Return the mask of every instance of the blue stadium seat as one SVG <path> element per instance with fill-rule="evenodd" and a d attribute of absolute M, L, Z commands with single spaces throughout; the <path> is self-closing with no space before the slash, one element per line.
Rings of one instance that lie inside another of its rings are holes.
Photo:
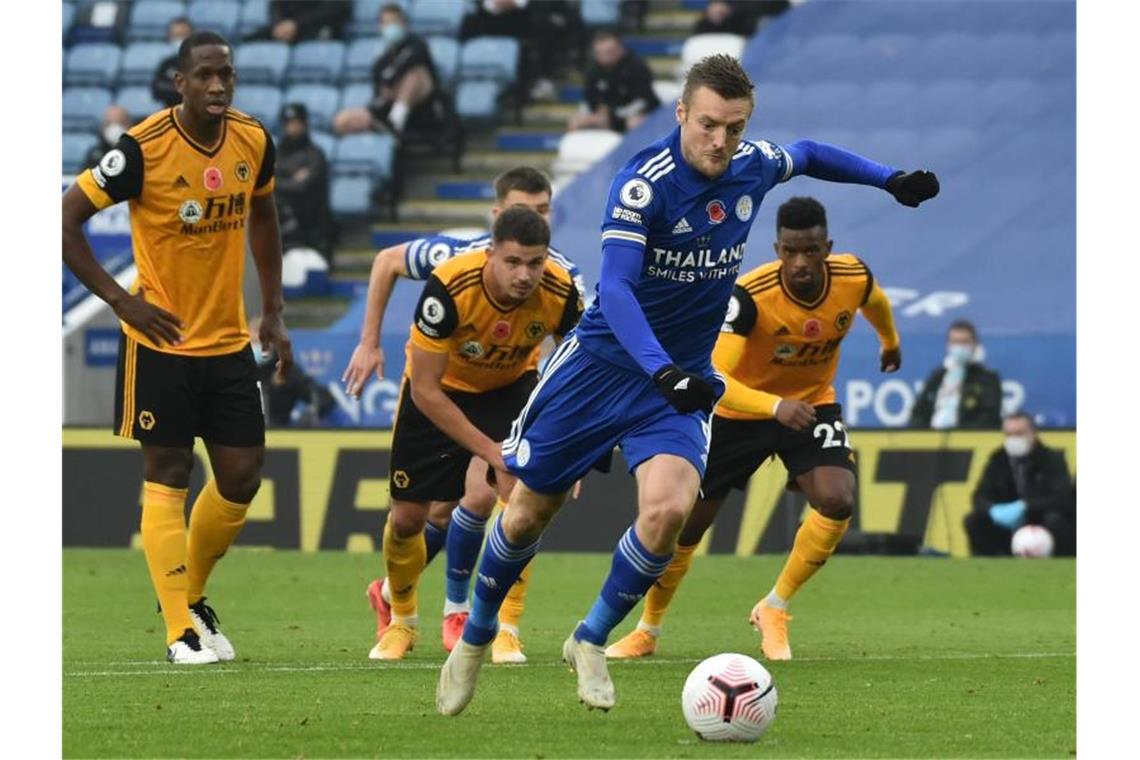
<path fill-rule="evenodd" d="M 70 131 L 96 131 L 100 127 L 104 112 L 112 101 L 111 92 L 105 88 L 89 87 L 74 87 L 63 90 L 62 107 L 63 129 Z"/>
<path fill-rule="evenodd" d="M 459 116 L 464 119 L 483 120 L 493 120 L 498 116 L 499 110 L 498 98 L 500 93 L 501 87 L 498 82 L 490 81 L 466 81 L 459 84 L 456 96 L 456 109 Z"/>
<path fill-rule="evenodd" d="M 818 77 L 830 79 L 845 79 L 850 77 L 848 69 L 857 65 L 865 58 L 866 51 L 861 39 L 851 34 L 821 34 L 809 38 L 797 51 L 796 57 L 801 61 L 810 61 L 810 65 Z"/>
<path fill-rule="evenodd" d="M 243 38 L 269 27 L 269 0 L 244 0 L 239 19 L 239 33 Z"/>
<path fill-rule="evenodd" d="M 368 216 L 371 208 L 371 197 L 373 186 L 371 178 L 366 176 L 341 176 L 332 178 L 330 189 L 330 205 L 334 215 L 339 218 L 352 218 Z"/>
<path fill-rule="evenodd" d="M 1073 77 L 1076 69 L 1076 40 L 1073 29 L 1045 34 L 1040 38 L 1041 54 L 1044 65 L 1043 74 Z"/>
<path fill-rule="evenodd" d="M 315 145 L 320 148 L 325 155 L 326 159 L 331 161 L 335 147 L 336 137 L 329 132 L 312 130 L 310 133 L 310 138 Z"/>
<path fill-rule="evenodd" d="M 241 4 L 233 0 L 192 0 L 187 9 L 187 15 L 196 30 L 208 30 L 217 32 L 227 37 L 235 37 L 239 25 L 241 9 Z"/>
<path fill-rule="evenodd" d="M 76 11 L 73 3 L 68 3 L 64 2 L 62 6 L 62 32 L 65 39 L 71 27 L 74 20 Z"/>
<path fill-rule="evenodd" d="M 305 104 L 309 112 L 310 127 L 314 129 L 329 130 L 340 101 L 340 90 L 329 85 L 309 84 L 298 84 L 288 88 L 284 94 L 283 103 L 290 103 L 297 102 Z"/>
<path fill-rule="evenodd" d="M 985 39 L 987 69 L 996 76 L 1029 77 L 1039 76 L 1049 71 L 1051 63 L 1046 57 L 1049 53 L 1045 38 L 1030 34 L 1020 33 L 999 33 Z"/>
<path fill-rule="evenodd" d="M 337 140 L 331 157 L 332 173 L 337 176 L 360 175 L 369 176 L 379 181 L 386 181 L 392 177 L 396 146 L 395 140 L 389 134 L 363 133 L 344 136 Z"/>
<path fill-rule="evenodd" d="M 85 163 L 88 154 L 99 142 L 98 138 L 92 134 L 84 132 L 65 132 L 63 136 L 62 153 L 62 172 L 66 175 L 76 175 L 85 168 Z"/>
<path fill-rule="evenodd" d="M 353 4 L 353 17 L 347 28 L 349 37 L 353 39 L 372 37 L 377 37 L 379 33 L 379 22 L 380 8 L 387 3 L 387 0 L 356 0 Z M 399 3 L 406 9 L 407 3 Z"/>
<path fill-rule="evenodd" d="M 939 128 L 923 132 L 918 154 L 925 165 L 945 166 L 960 162 L 981 154 L 984 148 L 982 134 L 979 130 L 959 127 Z"/>
<path fill-rule="evenodd" d="M 64 86 L 101 86 L 108 87 L 113 84 L 117 76 L 122 55 L 121 49 L 116 45 L 108 43 L 90 43 L 73 46 L 67 53 L 64 69 Z"/>
<path fill-rule="evenodd" d="M 1026 128 L 1031 127 L 1033 122 L 1048 106 L 1051 95 L 1040 83 L 1027 79 L 998 79 L 981 86 L 977 108 L 983 123 L 1007 123 Z"/>
<path fill-rule="evenodd" d="M 335 84 L 340 81 L 345 59 L 345 44 L 338 41 L 307 41 L 296 44 L 293 48 L 289 71 L 290 82 L 309 82 Z"/>
<path fill-rule="evenodd" d="M 164 104 L 153 98 L 150 87 L 140 85 L 123 87 L 116 94 L 113 102 L 123 107 L 131 117 L 132 121 L 138 121 L 164 108 Z"/>
<path fill-rule="evenodd" d="M 490 79 L 505 83 L 512 83 L 516 82 L 519 53 L 519 42 L 513 38 L 488 36 L 471 39 L 463 45 L 460 56 L 459 80 Z"/>
<path fill-rule="evenodd" d="M 619 23 L 621 12 L 619 0 L 582 0 L 580 13 L 584 23 L 589 26 L 611 26 Z"/>
<path fill-rule="evenodd" d="M 341 91 L 340 109 L 360 107 L 367 106 L 372 99 L 374 93 L 372 84 L 361 82 L 347 85 Z"/>
<path fill-rule="evenodd" d="M 800 89 L 798 85 L 781 82 L 757 83 L 755 90 L 756 104 L 756 117 L 761 125 L 782 125 L 791 126 L 799 123 Z"/>
<path fill-rule="evenodd" d="M 882 163 L 906 166 L 914 165 L 917 160 L 921 131 L 891 127 L 862 132 L 857 149 L 860 154 Z"/>
<path fill-rule="evenodd" d="M 470 4 L 464 0 L 418 0 L 412 4 L 409 15 L 409 21 L 413 31 L 421 35 L 437 35 L 456 36 L 464 17 L 471 9 Z"/>
<path fill-rule="evenodd" d="M 378 37 L 362 37 L 351 42 L 347 49 L 343 74 L 344 82 L 371 82 L 371 75 L 373 64 L 383 53 L 387 46 L 386 41 Z"/>
<path fill-rule="evenodd" d="M 290 48 L 286 43 L 275 41 L 256 41 L 242 44 L 235 52 L 235 67 L 239 77 L 238 90 L 244 84 L 265 84 L 280 85 L 284 79 L 289 66 Z"/>
<path fill-rule="evenodd" d="M 935 80 L 923 84 L 914 103 L 928 125 L 940 127 L 963 126 L 978 127 L 984 119 L 977 105 L 981 99 L 981 85 L 973 81 L 961 80 Z"/>
<path fill-rule="evenodd" d="M 862 51 L 860 55 L 845 65 L 845 77 L 858 81 L 890 79 L 906 75 L 908 65 L 920 49 L 919 38 L 912 35 L 890 34 L 878 34 L 864 38 L 861 45 Z"/>
<path fill-rule="evenodd" d="M 148 84 L 153 80 L 160 62 L 177 51 L 177 47 L 171 43 L 144 41 L 129 44 L 123 54 L 118 80 L 120 85 L 139 85 Z"/>
<path fill-rule="evenodd" d="M 459 43 L 454 39 L 449 37 L 431 36 L 426 39 L 438 76 L 444 89 L 452 89 L 458 67 L 460 48 Z"/>
<path fill-rule="evenodd" d="M 891 126 L 905 129 L 914 128 L 924 123 L 922 116 L 914 107 L 920 88 L 913 83 L 898 81 L 881 81 L 870 84 L 864 91 L 856 120 L 858 126 L 870 128 Z"/>
<path fill-rule="evenodd" d="M 282 93 L 277 87 L 262 85 L 242 85 L 235 88 L 234 107 L 259 119 L 271 132 L 276 129 L 279 115 L 282 105 Z"/>
<path fill-rule="evenodd" d="M 920 49 L 906 70 L 907 75 L 916 80 L 956 77 L 965 78 L 983 78 L 988 74 L 993 77 L 993 64 L 986 41 L 981 35 L 957 33 L 934 34 Z"/>
<path fill-rule="evenodd" d="M 825 82 L 807 83 L 802 87 L 797 126 L 804 129 L 819 130 L 847 124 L 863 111 L 861 103 L 863 88 L 848 82 Z"/>
<path fill-rule="evenodd" d="M 166 28 L 170 21 L 178 17 L 186 15 L 186 7 L 184 3 L 173 0 L 160 0 L 158 1 L 136 2 L 132 8 L 126 33 L 128 41 L 148 40 L 153 41 L 166 40 Z"/>

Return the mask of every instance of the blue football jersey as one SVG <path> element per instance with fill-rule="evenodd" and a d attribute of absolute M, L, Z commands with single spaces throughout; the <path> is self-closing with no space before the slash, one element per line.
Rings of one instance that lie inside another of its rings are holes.
<path fill-rule="evenodd" d="M 409 242 L 405 254 L 405 264 L 409 278 L 417 280 L 426 280 L 438 265 L 458 254 L 489 247 L 492 237 L 488 231 L 476 237 L 466 240 L 440 234 L 415 239 Z M 568 271 L 580 294 L 585 298 L 585 289 L 584 280 L 577 265 L 552 246 L 548 250 L 548 257 Z"/>
<path fill-rule="evenodd" d="M 713 372 L 710 359 L 744 255 L 746 239 L 764 194 L 793 175 L 792 159 L 780 146 L 764 141 L 742 141 L 724 174 L 712 181 L 691 168 L 682 158 L 679 126 L 668 136 L 639 152 L 618 174 L 612 183 L 602 225 L 602 240 L 644 246 L 640 277 L 633 291 L 656 338 L 675 363 L 687 371 L 709 375 Z M 605 304 L 596 297 L 575 330 L 582 348 L 608 362 L 640 372 L 638 364 L 620 344 L 607 321 Z"/>

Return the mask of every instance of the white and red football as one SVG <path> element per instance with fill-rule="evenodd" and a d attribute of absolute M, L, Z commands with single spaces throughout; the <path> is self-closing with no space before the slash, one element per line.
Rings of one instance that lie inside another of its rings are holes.
<path fill-rule="evenodd" d="M 746 655 L 734 653 L 722 653 L 706 659 L 696 666 L 686 680 L 682 694 L 682 710 L 687 723 L 703 740 L 753 742 L 761 736 L 775 718 L 777 707 L 777 692 L 771 675 L 758 661 Z"/>

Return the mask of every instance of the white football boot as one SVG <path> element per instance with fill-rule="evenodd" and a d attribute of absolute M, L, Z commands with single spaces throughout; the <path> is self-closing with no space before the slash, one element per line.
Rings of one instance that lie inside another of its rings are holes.
<path fill-rule="evenodd" d="M 472 645 L 460 638 L 450 653 L 442 668 L 436 694 L 437 710 L 444 715 L 458 715 L 469 703 L 474 695 L 479 671 L 491 647 L 490 643 L 479 646 Z"/>
<path fill-rule="evenodd" d="M 205 604 L 206 599 L 204 596 L 200 601 L 190 607 L 190 616 L 196 631 L 203 645 L 215 653 L 219 661 L 231 661 L 235 659 L 235 650 L 228 638 L 220 631 L 219 625 L 220 621 L 212 607 Z"/>
<path fill-rule="evenodd" d="M 198 635 L 188 629 L 180 638 L 168 646 L 167 653 L 167 659 L 170 663 L 182 665 L 197 665 L 218 663 L 219 659 L 215 652 L 202 644 Z"/>
<path fill-rule="evenodd" d="M 604 648 L 590 642 L 576 640 L 573 634 L 564 642 L 562 650 L 563 659 L 578 675 L 578 696 L 582 702 L 592 709 L 610 710 L 615 704 L 616 700 L 614 686 L 608 672 Z"/>

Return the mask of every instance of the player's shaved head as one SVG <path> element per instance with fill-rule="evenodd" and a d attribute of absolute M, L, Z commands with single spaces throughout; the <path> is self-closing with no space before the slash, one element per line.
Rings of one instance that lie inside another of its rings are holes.
<path fill-rule="evenodd" d="M 196 48 L 209 45 L 225 46 L 232 56 L 232 48 L 226 38 L 216 32 L 208 31 L 198 31 L 192 33 L 181 42 L 178 52 L 178 70 L 184 74 L 188 73 L 193 63 L 192 51 Z"/>
<path fill-rule="evenodd" d="M 783 203 L 778 209 L 776 224 L 778 234 L 780 228 L 794 230 L 809 230 L 820 226 L 826 235 L 827 225 L 826 211 L 822 204 L 814 198 L 808 197 L 794 197 Z"/>

